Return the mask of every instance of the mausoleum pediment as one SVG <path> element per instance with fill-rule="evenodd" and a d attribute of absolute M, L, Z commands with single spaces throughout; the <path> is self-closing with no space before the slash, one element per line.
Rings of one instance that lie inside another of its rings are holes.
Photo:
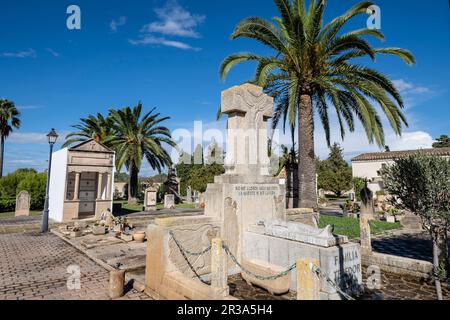
<path fill-rule="evenodd" d="M 113 151 L 101 143 L 94 140 L 95 139 L 92 139 L 85 141 L 71 148 L 70 147 L 70 151 L 88 151 L 97 152 L 114 153 Z"/>

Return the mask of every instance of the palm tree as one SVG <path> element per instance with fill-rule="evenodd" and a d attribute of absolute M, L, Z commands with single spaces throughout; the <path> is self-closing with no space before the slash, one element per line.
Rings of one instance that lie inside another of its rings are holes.
<path fill-rule="evenodd" d="M 112 122 L 112 127 L 115 133 L 114 135 L 107 138 L 105 142 L 113 148 L 116 152 L 116 168 L 119 170 L 125 165 L 129 173 L 128 203 L 132 204 L 137 202 L 138 176 L 142 163 L 144 156 L 153 170 L 160 172 L 163 168 L 172 164 L 171 159 L 167 152 L 163 147 L 163 143 L 175 147 L 175 143 L 171 138 L 170 130 L 160 124 L 164 121 L 170 119 L 169 117 L 160 118 L 160 113 L 154 113 L 155 108 L 142 116 L 142 104 L 138 103 L 134 108 L 127 107 L 119 110 L 110 109 L 110 115 Z"/>
<path fill-rule="evenodd" d="M 410 51 L 398 48 L 373 48 L 364 37 L 373 37 L 381 40 L 385 38 L 379 30 L 361 29 L 342 33 L 343 26 L 351 19 L 359 14 L 365 13 L 372 2 L 361 2 L 327 24 L 323 25 L 323 15 L 326 4 L 326 0 L 311 0 L 307 9 L 304 0 L 274 0 L 281 16 L 273 18 L 273 22 L 257 17 L 251 17 L 243 20 L 236 26 L 231 39 L 242 38 L 254 39 L 272 49 L 274 53 L 268 57 L 250 53 L 240 53 L 229 56 L 223 62 L 220 68 L 220 74 L 223 80 L 232 67 L 244 61 L 257 61 L 256 75 L 253 81 L 275 95 L 279 111 L 287 116 L 291 125 L 297 121 L 298 129 L 299 165 L 299 185 L 300 207 L 317 208 L 315 156 L 314 149 L 314 112 L 317 112 L 325 132 L 328 145 L 330 145 L 330 132 L 329 107 L 334 107 L 339 121 L 341 137 L 345 136 L 345 123 L 351 133 L 355 128 L 355 116 L 363 124 L 369 143 L 376 142 L 380 147 L 384 147 L 384 133 L 382 124 L 374 104 L 378 104 L 388 119 L 395 133 L 400 136 L 403 124 L 407 126 L 407 121 L 401 110 L 404 106 L 403 100 L 391 80 L 386 76 L 371 68 L 355 62 L 354 58 L 368 57 L 374 60 L 377 54 L 391 54 L 399 57 L 409 64 L 416 63 Z"/>
<path fill-rule="evenodd" d="M 105 142 L 106 138 L 107 138 L 113 134 L 112 127 L 112 121 L 109 116 L 105 117 L 99 113 L 96 115 L 98 116 L 90 115 L 86 118 L 79 119 L 81 123 L 73 126 L 72 127 L 80 131 L 71 133 L 66 136 L 66 140 L 63 147 L 69 146 L 75 143 L 86 141 L 92 139 L 98 142 Z"/>
<path fill-rule="evenodd" d="M 19 120 L 20 113 L 13 102 L 6 99 L 1 99 L 0 102 L 0 163 L 0 177 L 4 176 L 3 175 L 4 149 L 5 140 L 10 134 L 13 130 L 13 128 L 19 128 L 21 123 L 20 118 Z"/>

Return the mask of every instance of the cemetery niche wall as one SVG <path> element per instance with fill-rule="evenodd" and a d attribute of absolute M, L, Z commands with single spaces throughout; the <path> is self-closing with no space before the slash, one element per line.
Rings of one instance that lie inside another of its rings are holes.
<path fill-rule="evenodd" d="M 273 112 L 273 98 L 265 94 L 261 87 L 250 84 L 245 84 L 222 91 L 222 112 L 228 115 L 227 137 L 228 147 L 225 161 L 226 173 L 215 177 L 214 183 L 208 185 L 205 195 L 205 214 L 201 216 L 163 218 L 148 226 L 147 233 L 148 241 L 146 267 L 146 292 L 157 299 L 231 299 L 226 280 L 229 275 L 241 273 L 245 280 L 275 293 L 283 293 L 290 290 L 297 291 L 304 284 L 297 281 L 297 275 L 294 270 L 278 280 L 263 280 L 255 281 L 236 265 L 236 260 L 248 269 L 263 276 L 272 276 L 280 270 L 284 270 L 305 257 L 317 262 L 321 272 L 348 293 L 359 291 L 362 281 L 360 247 L 358 243 L 349 243 L 347 237 L 334 235 L 331 225 L 321 229 L 311 226 L 286 220 L 285 185 L 272 175 L 268 153 L 268 122 Z M 318 286 L 317 297 L 324 300 L 343 298 L 324 277 Z M 205 280 L 211 280 L 210 285 L 204 284 Z"/>
<path fill-rule="evenodd" d="M 114 175 L 115 152 L 95 140 L 91 139 L 70 148 L 65 148 L 53 153 L 52 161 L 49 196 L 49 217 L 53 220 L 59 222 L 65 222 L 78 219 L 96 218 L 100 218 L 101 214 L 108 209 L 112 210 Z"/>

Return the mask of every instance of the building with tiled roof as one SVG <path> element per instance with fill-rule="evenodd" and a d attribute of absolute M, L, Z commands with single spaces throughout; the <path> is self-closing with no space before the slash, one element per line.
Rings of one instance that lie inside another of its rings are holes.
<path fill-rule="evenodd" d="M 378 191 L 383 190 L 384 187 L 380 172 L 382 168 L 388 165 L 393 164 L 395 159 L 404 158 L 421 153 L 422 154 L 430 156 L 436 156 L 450 158 L 450 147 L 445 148 L 421 149 L 414 150 L 394 151 L 385 152 L 365 153 L 357 156 L 351 159 L 352 165 L 353 177 L 361 177 L 369 180 L 368 187 L 375 193 Z"/>

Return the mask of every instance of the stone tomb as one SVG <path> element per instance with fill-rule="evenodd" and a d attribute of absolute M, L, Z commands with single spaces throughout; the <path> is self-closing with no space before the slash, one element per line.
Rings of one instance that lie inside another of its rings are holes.
<path fill-rule="evenodd" d="M 259 225 L 251 226 L 248 231 L 244 233 L 244 259 L 264 261 L 272 265 L 284 266 L 284 269 L 296 262 L 298 258 L 305 257 L 319 261 L 318 267 L 333 281 L 348 293 L 358 293 L 362 282 L 360 249 L 358 243 L 349 243 L 347 237 L 332 235 L 331 226 L 321 229 L 299 223 L 276 220 L 264 221 Z M 341 298 L 336 289 L 325 280 L 321 279 L 319 294 L 321 300 L 333 300 Z M 291 277 L 291 290 L 296 290 L 297 286 L 296 272 L 292 272 Z"/>
<path fill-rule="evenodd" d="M 49 215 L 52 220 L 59 222 L 64 222 L 76 219 L 94 218 L 99 219 L 102 213 L 108 209 L 112 210 L 114 175 L 114 163 L 115 153 L 110 149 L 92 139 L 81 143 L 71 148 L 65 148 L 53 153 L 50 183 L 49 200 Z"/>
<path fill-rule="evenodd" d="M 30 214 L 30 196 L 28 192 L 26 191 L 22 191 L 16 196 L 16 201 L 15 216 L 29 216 Z"/>
<path fill-rule="evenodd" d="M 249 83 L 223 91 L 222 96 L 222 112 L 228 115 L 228 145 L 225 174 L 215 177 L 214 183 L 208 185 L 205 195 L 205 216 L 175 217 L 156 220 L 154 225 L 149 225 L 147 232 L 148 240 L 146 274 L 146 292 L 156 298 L 175 299 L 220 299 L 227 298 L 226 276 L 242 272 L 229 257 L 224 259 L 225 251 L 214 245 L 224 240 L 230 252 L 244 265 L 251 265 L 252 270 L 284 270 L 303 258 L 316 261 L 323 273 L 342 287 L 349 285 L 349 289 L 358 289 L 361 282 L 361 261 L 359 244 L 349 243 L 346 237 L 332 235 L 332 227 L 321 229 L 303 224 L 286 221 L 285 185 L 271 175 L 267 146 L 267 122 L 273 111 L 273 99 L 263 93 L 263 89 Z M 286 286 L 284 279 L 277 289 L 265 280 L 257 284 L 274 292 L 280 292 L 286 289 L 297 289 L 296 272 L 292 272 Z M 336 289 L 323 279 L 316 296 L 322 299 L 340 299 Z M 190 258 L 190 267 L 180 250 L 203 252 L 210 244 L 215 248 Z M 210 286 L 193 279 L 197 276 L 212 280 Z"/>

